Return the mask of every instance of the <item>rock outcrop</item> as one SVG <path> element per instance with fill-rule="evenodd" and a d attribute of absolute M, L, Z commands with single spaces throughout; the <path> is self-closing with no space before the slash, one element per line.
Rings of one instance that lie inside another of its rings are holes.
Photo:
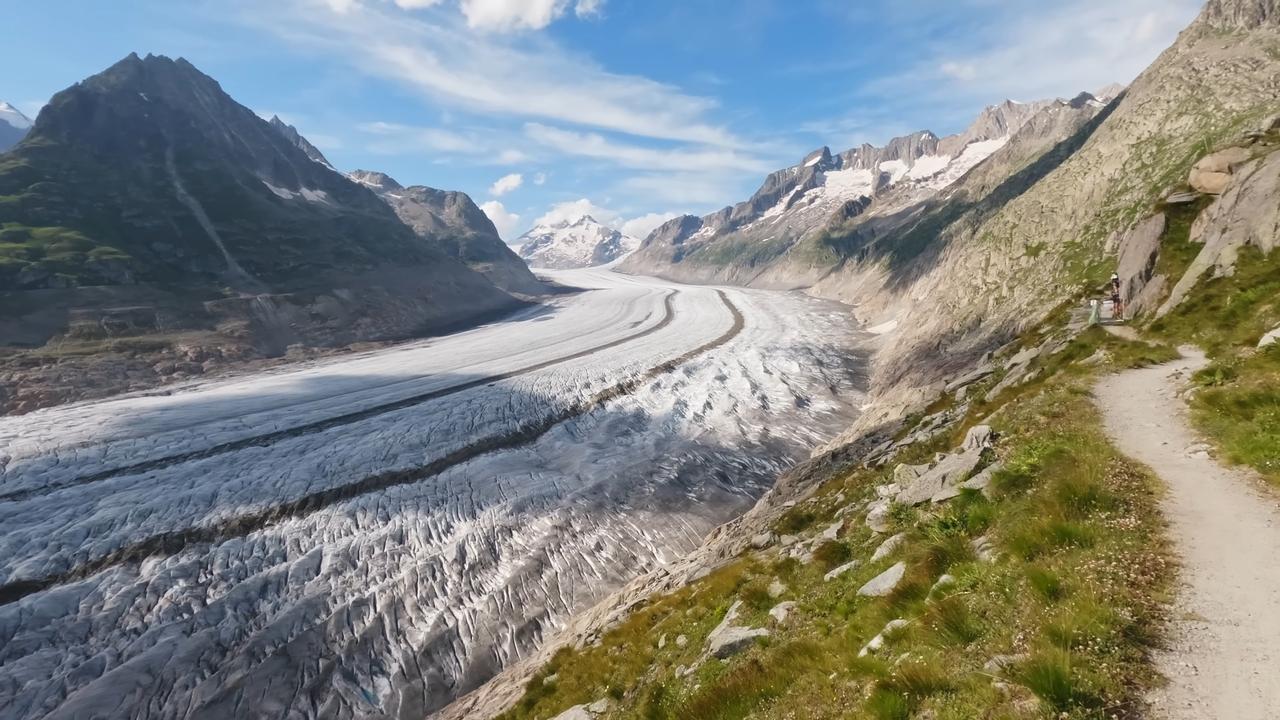
<path fill-rule="evenodd" d="M 1252 247 L 1268 254 L 1280 244 L 1280 151 L 1273 151 L 1263 156 L 1251 159 L 1236 167 L 1230 188 L 1201 213 L 1192 226 L 1191 240 L 1204 246 L 1188 269 L 1176 284 L 1157 314 L 1164 315 L 1184 300 L 1199 280 L 1210 271 L 1219 275 L 1232 273 L 1241 251 L 1244 247 Z"/>

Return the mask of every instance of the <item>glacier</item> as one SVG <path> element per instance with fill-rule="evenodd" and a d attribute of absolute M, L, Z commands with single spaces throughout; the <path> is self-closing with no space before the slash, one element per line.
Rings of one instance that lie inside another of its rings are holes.
<path fill-rule="evenodd" d="M 694 548 L 710 529 L 746 510 L 783 470 L 848 426 L 862 402 L 863 368 L 855 348 L 866 339 L 840 305 L 799 294 L 689 286 L 596 270 L 550 272 L 553 279 L 585 290 L 468 332 L 258 373 L 0 419 L 0 718 L 426 717 L 549 640 L 570 618 L 625 582 Z"/>

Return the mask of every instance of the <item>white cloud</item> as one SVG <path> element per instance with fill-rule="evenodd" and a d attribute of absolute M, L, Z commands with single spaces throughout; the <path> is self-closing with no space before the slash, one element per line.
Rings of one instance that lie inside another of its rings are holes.
<path fill-rule="evenodd" d="M 574 201 L 564 202 L 554 205 L 543 215 L 535 221 L 534 225 L 547 225 L 565 222 L 572 223 L 586 216 L 590 216 L 600 222 L 611 227 L 620 220 L 619 214 L 613 211 L 595 204 L 588 199 L 584 198 Z"/>
<path fill-rule="evenodd" d="M 538 123 L 527 123 L 524 131 L 531 140 L 562 153 L 600 160 L 635 169 L 682 171 L 724 171 L 766 172 L 773 167 L 757 158 L 729 148 L 709 146 L 679 147 L 668 150 L 612 141 L 597 133 L 584 133 L 557 128 Z"/>
<path fill-rule="evenodd" d="M 624 234 L 635 238 L 644 239 L 655 229 L 669 220 L 682 214 L 670 212 L 666 213 L 649 213 L 623 222 L 619 228 Z"/>
<path fill-rule="evenodd" d="M 502 32 L 526 29 L 540 29 L 545 27 L 564 13 L 567 6 L 567 0 L 461 0 L 461 10 L 467 21 L 468 26 L 477 29 Z"/>
<path fill-rule="evenodd" d="M 961 63 L 948 61 L 941 64 L 939 69 L 942 74 L 956 79 L 965 81 L 972 80 L 977 76 L 977 69 L 972 63 Z"/>
<path fill-rule="evenodd" d="M 923 58 L 921 64 L 907 73 L 878 80 L 871 85 L 884 95 L 901 97 L 905 89 L 920 88 L 926 91 L 918 98 L 931 103 L 968 97 L 987 103 L 1006 98 L 1027 100 L 1070 96 L 1114 82 L 1130 82 L 1162 52 L 1198 13 L 1203 0 L 1070 0 L 1049 4 L 1028 4 L 1007 12 L 992 12 L 984 0 L 971 0 L 993 18 L 986 29 L 997 42 L 985 49 L 963 56 L 950 49 L 946 58 Z"/>
<path fill-rule="evenodd" d="M 606 0 L 578 0 L 575 7 L 575 13 L 578 17 L 583 19 L 597 17 L 602 13 L 602 8 Z"/>
<path fill-rule="evenodd" d="M 732 184 L 728 179 L 711 175 L 691 173 L 658 173 L 627 177 L 617 184 L 615 191 L 630 197 L 643 198 L 651 203 L 700 206 L 723 204 L 738 200 L 743 196 L 736 183 L 741 181 L 741 177 L 734 177 Z"/>
<path fill-rule="evenodd" d="M 514 165 L 527 162 L 530 158 L 525 152 L 515 149 L 507 149 L 502 151 L 497 155 L 496 160 L 497 164 L 504 165 Z"/>
<path fill-rule="evenodd" d="M 480 113 L 560 121 L 644 137 L 735 147 L 744 144 L 730 132 L 706 119 L 718 105 L 713 99 L 687 94 L 678 88 L 640 76 L 612 73 L 584 55 L 566 51 L 550 39 L 469 33 L 449 12 L 431 11 L 407 14 L 388 4 L 367 4 L 354 13 L 355 0 L 283 0 L 272 4 L 243 3 L 242 19 L 276 35 L 333 56 L 345 58 L 368 74 L 399 82 L 417 91 L 445 109 L 464 109 Z M 534 0 L 519 4 L 521 17 L 531 17 L 550 0 Z M 474 13 L 492 12 L 480 9 L 481 0 L 466 0 L 477 4 Z"/>
<path fill-rule="evenodd" d="M 500 237 L 506 242 L 515 239 L 520 231 L 520 215 L 508 211 L 501 202 L 494 200 L 480 204 L 479 207 L 494 224 L 498 231 Z"/>
<path fill-rule="evenodd" d="M 395 4 L 403 9 L 412 10 L 422 9 L 432 7 L 440 3 L 443 0 L 394 0 Z"/>
<path fill-rule="evenodd" d="M 547 174 L 543 172 L 539 172 L 534 175 L 533 180 L 534 185 L 541 186 L 545 184 L 548 178 Z"/>
<path fill-rule="evenodd" d="M 496 181 L 489 189 L 489 193 L 495 197 L 500 197 L 519 188 L 523 183 L 524 179 L 522 175 L 518 173 L 513 173 L 504 176 Z"/>

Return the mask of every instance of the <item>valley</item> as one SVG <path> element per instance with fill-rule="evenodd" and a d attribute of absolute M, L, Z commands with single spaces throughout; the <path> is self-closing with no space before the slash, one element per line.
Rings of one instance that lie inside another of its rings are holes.
<path fill-rule="evenodd" d="M 437 709 L 535 647 L 569 618 L 640 572 L 687 553 L 710 529 L 748 508 L 780 471 L 849 425 L 864 381 L 855 349 L 861 338 L 844 327 L 839 305 L 799 295 L 686 286 L 587 269 L 554 273 L 555 281 L 585 289 L 500 322 L 450 336 L 275 371 L 45 410 L 0 420 L 0 521 L 5 527 L 0 574 L 0 693 L 15 717 L 97 717 L 139 691 L 151 697 L 137 716 L 225 716 L 250 697 L 310 717 L 408 716 Z"/>

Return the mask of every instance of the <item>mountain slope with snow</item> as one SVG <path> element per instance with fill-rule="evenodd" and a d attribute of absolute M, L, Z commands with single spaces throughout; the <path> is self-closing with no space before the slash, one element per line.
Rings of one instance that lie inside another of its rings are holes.
<path fill-rule="evenodd" d="M 867 144 L 835 155 L 826 146 L 810 154 L 799 164 L 771 174 L 751 199 L 701 218 L 681 216 L 654 231 L 621 267 L 624 272 L 657 275 L 695 282 L 728 282 L 787 289 L 811 286 L 845 258 L 841 252 L 812 247 L 837 231 L 865 223 L 908 222 L 922 204 L 951 191 L 960 180 L 1008 145 L 1020 130 L 1042 116 L 1067 106 L 1090 116 L 1105 104 L 1086 93 L 1073 101 L 1054 100 L 1023 103 L 1008 101 L 986 108 L 965 132 L 942 138 L 927 130 L 896 138 L 881 148 Z"/>
<path fill-rule="evenodd" d="M 31 120 L 13 106 L 6 102 L 0 100 L 0 152 L 4 152 L 18 143 L 27 133 L 33 124 Z"/>
<path fill-rule="evenodd" d="M 641 242 L 599 222 L 588 214 L 575 219 L 568 219 L 553 223 L 539 225 L 526 233 L 517 241 L 520 247 L 519 254 L 533 267 L 556 269 L 572 269 L 604 265 L 624 258 L 639 247 Z"/>

